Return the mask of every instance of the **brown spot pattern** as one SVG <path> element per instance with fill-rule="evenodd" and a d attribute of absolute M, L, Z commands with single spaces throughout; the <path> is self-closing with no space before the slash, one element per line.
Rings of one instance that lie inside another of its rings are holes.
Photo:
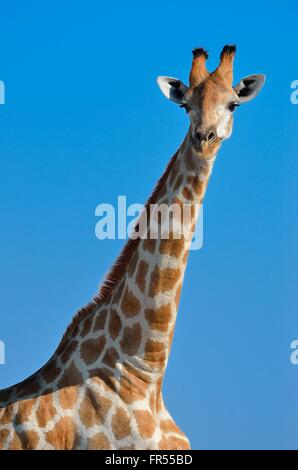
<path fill-rule="evenodd" d="M 131 327 L 127 327 L 124 329 L 123 336 L 120 342 L 120 345 L 124 354 L 126 354 L 132 356 L 136 354 L 140 346 L 142 337 L 142 330 L 140 325 L 139 324 L 135 324 Z"/>
<path fill-rule="evenodd" d="M 51 394 L 47 394 L 49 395 L 43 395 L 40 399 L 40 400 L 37 411 L 36 412 L 36 417 L 37 423 L 39 427 L 44 427 L 46 426 L 48 422 L 52 420 L 56 413 L 56 409 L 53 403 L 53 399 Z"/>
<path fill-rule="evenodd" d="M 29 400 L 25 400 L 21 402 L 19 402 L 16 414 L 15 420 L 15 424 L 18 425 L 24 423 L 29 419 L 33 406 L 35 402 L 33 398 Z"/>
<path fill-rule="evenodd" d="M 182 236 L 179 238 L 173 238 L 173 234 L 171 231 L 169 238 L 160 240 L 160 243 L 159 250 L 161 254 L 167 254 L 174 257 L 179 258 L 184 247 L 184 237 Z"/>
<path fill-rule="evenodd" d="M 87 448 L 90 450 L 110 450 L 111 448 L 110 443 L 107 436 L 102 432 L 95 434 L 93 437 L 88 439 L 87 444 Z"/>
<path fill-rule="evenodd" d="M 203 195 L 206 185 L 206 183 L 201 181 L 198 176 L 195 176 L 194 178 L 193 176 L 192 187 L 193 190 L 198 196 Z"/>
<path fill-rule="evenodd" d="M 153 297 L 160 292 L 164 292 L 172 290 L 179 279 L 181 274 L 179 269 L 172 268 L 168 268 L 160 269 L 157 265 L 152 272 L 150 284 L 149 289 L 149 297 Z"/>
<path fill-rule="evenodd" d="M 61 378 L 58 383 L 58 388 L 68 387 L 73 385 L 82 383 L 82 377 L 75 364 L 74 360 L 66 370 Z"/>
<path fill-rule="evenodd" d="M 112 419 L 112 430 L 117 440 L 118 439 L 122 439 L 130 435 L 131 431 L 130 421 L 129 417 L 123 408 L 118 408 Z"/>
<path fill-rule="evenodd" d="M 94 324 L 93 331 L 94 332 L 104 329 L 107 317 L 108 312 L 107 309 L 104 309 L 96 315 L 96 319 Z"/>
<path fill-rule="evenodd" d="M 75 341 L 71 341 L 67 346 L 65 350 L 61 356 L 61 362 L 64 364 L 69 360 L 71 355 L 75 350 L 78 344 L 78 341 L 74 340 Z"/>
<path fill-rule="evenodd" d="M 152 255 L 155 251 L 156 243 L 156 241 L 157 240 L 148 238 L 143 240 L 143 250 L 146 251 L 150 252 Z"/>
<path fill-rule="evenodd" d="M 112 308 L 110 313 L 109 328 L 109 332 L 112 339 L 115 340 L 117 337 L 121 329 L 121 320 L 119 316 L 115 310 L 113 309 Z"/>
<path fill-rule="evenodd" d="M 61 418 L 56 424 L 52 430 L 46 433 L 46 438 L 47 442 L 53 446 L 57 450 L 69 450 L 73 449 L 75 441 L 75 424 L 71 418 L 66 416 Z"/>
<path fill-rule="evenodd" d="M 86 427 L 90 427 L 104 423 L 108 412 L 112 405 L 112 401 L 99 394 L 94 390 L 87 388 L 84 398 L 81 404 L 79 412 L 80 418 L 82 422 Z"/>
<path fill-rule="evenodd" d="M 31 450 L 35 449 L 39 441 L 38 435 L 36 432 L 32 431 L 23 431 L 25 432 L 15 433 L 14 437 L 10 445 L 9 449 L 12 450 Z"/>
<path fill-rule="evenodd" d="M 137 423 L 140 436 L 146 439 L 152 437 L 156 428 L 156 423 L 152 415 L 149 411 L 137 410 L 134 413 Z"/>
<path fill-rule="evenodd" d="M 149 266 L 148 263 L 142 260 L 139 264 L 137 273 L 136 278 L 136 283 L 142 293 L 144 293 L 146 278 Z"/>
<path fill-rule="evenodd" d="M 88 334 L 90 333 L 92 324 L 93 322 L 93 316 L 91 315 L 89 315 L 86 319 L 83 324 L 83 327 L 81 333 L 81 337 L 83 338 Z"/>
<path fill-rule="evenodd" d="M 14 415 L 14 411 L 13 404 L 9 404 L 4 410 L 4 412 L 1 417 L 0 424 L 2 425 L 9 424 L 13 421 Z"/>
<path fill-rule="evenodd" d="M 192 191 L 187 187 L 184 187 L 182 193 L 185 199 L 192 201 L 193 201 L 194 198 L 193 197 Z"/>
<path fill-rule="evenodd" d="M 119 357 L 118 353 L 115 348 L 112 347 L 108 349 L 107 350 L 103 358 L 103 363 L 104 363 L 109 366 L 109 367 L 114 368 Z"/>
<path fill-rule="evenodd" d="M 106 341 L 104 336 L 99 337 L 101 338 L 95 339 L 88 339 L 84 341 L 81 345 L 81 349 L 80 349 L 82 360 L 88 365 L 89 365 L 95 362 L 99 357 L 103 350 L 105 346 Z"/>
<path fill-rule="evenodd" d="M 54 381 L 59 375 L 61 371 L 60 368 L 58 368 L 55 361 L 53 361 L 46 365 L 41 374 L 46 383 L 50 383 Z"/>
<path fill-rule="evenodd" d="M 122 300 L 121 304 L 121 308 L 123 313 L 126 317 L 132 317 L 138 314 L 140 309 L 140 302 L 136 296 L 126 287 Z"/>
<path fill-rule="evenodd" d="M 68 386 L 70 387 L 62 388 L 59 392 L 59 400 L 60 404 L 63 409 L 71 409 L 74 407 L 78 397 L 78 388 L 75 386 Z"/>

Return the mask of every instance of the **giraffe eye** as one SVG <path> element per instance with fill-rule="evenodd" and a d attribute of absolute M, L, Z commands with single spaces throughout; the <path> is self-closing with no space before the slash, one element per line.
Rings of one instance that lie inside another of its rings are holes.
<path fill-rule="evenodd" d="M 228 109 L 231 111 L 229 112 L 234 112 L 234 110 L 240 105 L 237 103 L 230 103 L 228 107 Z"/>

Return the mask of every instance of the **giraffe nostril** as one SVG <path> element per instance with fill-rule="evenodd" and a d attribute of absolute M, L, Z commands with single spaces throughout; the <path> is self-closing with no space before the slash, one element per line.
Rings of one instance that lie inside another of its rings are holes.
<path fill-rule="evenodd" d="M 201 131 L 203 130 L 197 130 L 195 133 L 195 137 L 198 142 L 213 142 L 216 138 L 217 134 L 215 130 Z"/>
<path fill-rule="evenodd" d="M 205 140 L 205 133 L 201 131 L 196 131 L 196 132 L 195 136 L 197 141 L 199 142 L 203 142 L 201 141 Z"/>
<path fill-rule="evenodd" d="M 211 142 L 215 140 L 216 136 L 216 134 L 212 131 L 211 130 L 208 134 L 207 139 L 210 143 Z"/>

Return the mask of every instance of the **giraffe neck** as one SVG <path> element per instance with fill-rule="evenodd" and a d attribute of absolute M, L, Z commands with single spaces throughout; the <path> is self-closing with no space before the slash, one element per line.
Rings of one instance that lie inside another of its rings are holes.
<path fill-rule="evenodd" d="M 156 238 L 147 238 L 140 241 L 127 268 L 127 272 L 123 278 L 116 292 L 111 298 L 111 304 L 119 310 L 127 329 L 127 335 L 122 340 L 122 348 L 127 349 L 129 363 L 134 367 L 151 373 L 154 379 L 158 379 L 164 373 L 167 363 L 171 345 L 190 244 L 192 240 L 196 222 L 212 169 L 215 157 L 211 156 L 200 160 L 193 151 L 190 132 L 188 132 L 184 141 L 174 158 L 173 164 L 162 187 L 153 199 L 157 208 L 163 207 L 181 207 L 180 215 L 183 221 L 183 232 L 179 237 L 179 222 L 176 229 L 174 222 L 166 239 L 160 232 Z"/>

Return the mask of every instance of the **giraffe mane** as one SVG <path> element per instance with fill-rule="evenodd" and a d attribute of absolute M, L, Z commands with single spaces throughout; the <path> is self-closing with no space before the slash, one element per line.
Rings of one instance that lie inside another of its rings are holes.
<path fill-rule="evenodd" d="M 75 329 L 79 322 L 95 309 L 101 306 L 106 301 L 127 271 L 128 265 L 132 258 L 132 255 L 138 247 L 141 238 L 132 239 L 130 238 L 126 243 L 116 260 L 106 275 L 97 293 L 90 302 L 80 309 L 78 311 L 74 316 L 71 322 L 67 328 L 56 350 L 61 352 L 65 345 L 67 339 Z M 180 149 L 178 149 L 167 165 L 164 172 L 158 181 L 151 195 L 144 206 L 144 210 L 148 211 L 150 204 L 155 204 L 164 185 L 177 158 Z M 139 221 L 136 221 L 135 229 L 137 226 Z"/>

